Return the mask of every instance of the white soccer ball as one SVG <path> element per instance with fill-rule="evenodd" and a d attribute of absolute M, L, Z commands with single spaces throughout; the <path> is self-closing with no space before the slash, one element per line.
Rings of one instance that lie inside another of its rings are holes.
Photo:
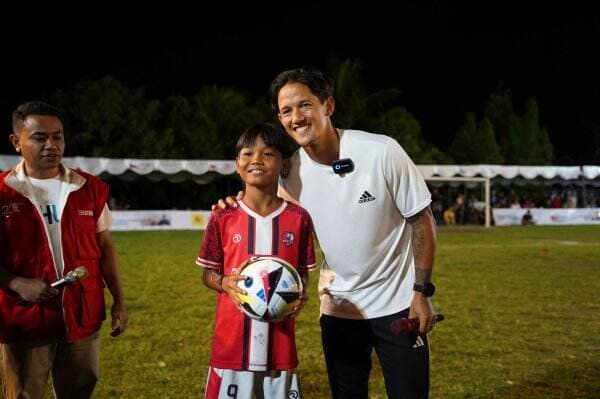
<path fill-rule="evenodd" d="M 240 271 L 240 275 L 246 275 L 246 279 L 238 282 L 238 286 L 248 294 L 244 295 L 238 294 L 243 303 L 241 308 L 245 314 L 254 319 L 262 321 L 279 321 L 284 319 L 292 312 L 294 307 L 299 304 L 302 291 L 302 282 L 300 276 L 295 268 L 284 260 L 276 257 L 260 257 L 244 266 Z"/>

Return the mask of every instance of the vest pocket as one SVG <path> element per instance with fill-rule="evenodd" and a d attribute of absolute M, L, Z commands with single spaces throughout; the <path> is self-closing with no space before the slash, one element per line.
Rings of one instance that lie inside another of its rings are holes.
<path fill-rule="evenodd" d="M 105 311 L 103 285 L 101 281 L 94 279 L 85 279 L 81 281 L 82 296 L 80 321 L 81 326 L 88 327 L 98 325 L 105 319 Z"/>
<path fill-rule="evenodd" d="M 78 217 L 74 219 L 74 228 L 77 244 L 78 259 L 99 259 L 101 256 L 101 252 L 97 242 L 96 226 L 92 217 Z"/>
<path fill-rule="evenodd" d="M 0 214 L 0 236 L 2 239 L 2 246 L 5 246 L 15 252 L 20 252 L 24 249 L 37 248 L 39 244 L 39 240 L 38 236 L 43 230 L 43 223 L 38 220 L 34 214 L 26 214 L 21 212 L 10 217 L 2 218 Z M 28 257 L 32 255 L 30 250 L 24 252 L 16 255 Z"/>

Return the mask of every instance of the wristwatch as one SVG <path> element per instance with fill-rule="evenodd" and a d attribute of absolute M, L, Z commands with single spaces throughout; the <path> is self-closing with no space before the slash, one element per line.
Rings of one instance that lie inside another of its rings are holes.
<path fill-rule="evenodd" d="M 418 283 L 414 283 L 413 288 L 413 290 L 422 293 L 424 296 L 429 297 L 433 296 L 435 292 L 435 285 L 432 283 L 424 283 L 420 284 Z"/>

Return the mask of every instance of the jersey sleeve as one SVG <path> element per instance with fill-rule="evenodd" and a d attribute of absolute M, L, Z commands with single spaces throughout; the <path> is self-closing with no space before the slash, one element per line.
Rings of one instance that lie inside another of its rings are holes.
<path fill-rule="evenodd" d="M 395 203 L 402 215 L 406 218 L 413 216 L 429 205 L 431 201 L 431 195 L 424 179 L 417 167 L 404 150 L 395 140 L 390 138 L 390 142 L 385 148 L 385 154 L 383 158 L 383 168 L 387 186 L 394 198 Z"/>
<path fill-rule="evenodd" d="M 224 255 L 221 241 L 218 217 L 214 214 L 212 214 L 206 228 L 203 239 L 196 262 L 196 264 L 202 267 L 219 271 L 222 270 Z"/>
<path fill-rule="evenodd" d="M 300 234 L 299 253 L 299 257 L 297 267 L 300 270 L 308 270 L 310 271 L 315 270 L 316 266 L 313 235 L 314 230 L 312 221 L 308 213 L 306 211 L 303 215 L 302 226 L 302 230 Z"/>

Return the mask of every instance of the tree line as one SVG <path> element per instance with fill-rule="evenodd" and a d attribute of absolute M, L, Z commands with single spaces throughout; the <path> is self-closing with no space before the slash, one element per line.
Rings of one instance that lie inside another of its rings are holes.
<path fill-rule="evenodd" d="M 235 140 L 245 128 L 259 121 L 275 120 L 266 97 L 254 98 L 239 89 L 214 85 L 201 88 L 196 94 L 190 96 L 174 95 L 161 99 L 148 98 L 143 88 L 130 88 L 113 77 L 108 76 L 97 80 L 79 82 L 69 89 L 56 92 L 50 96 L 50 101 L 62 109 L 69 138 L 68 155 L 117 158 L 214 159 L 234 159 Z M 445 151 L 424 140 L 420 123 L 407 107 L 400 103 L 400 89 L 392 88 L 371 92 L 364 86 L 361 61 L 330 58 L 326 69 L 336 82 L 336 109 L 334 120 L 336 127 L 355 128 L 387 134 L 397 139 L 417 164 L 497 164 L 550 165 L 553 160 L 553 149 L 548 132 L 541 124 L 539 104 L 534 97 L 526 101 L 524 113 L 518 113 L 513 102 L 511 90 L 500 85 L 487 99 L 483 113 L 466 112 L 463 124 L 459 127 L 449 148 Z"/>

